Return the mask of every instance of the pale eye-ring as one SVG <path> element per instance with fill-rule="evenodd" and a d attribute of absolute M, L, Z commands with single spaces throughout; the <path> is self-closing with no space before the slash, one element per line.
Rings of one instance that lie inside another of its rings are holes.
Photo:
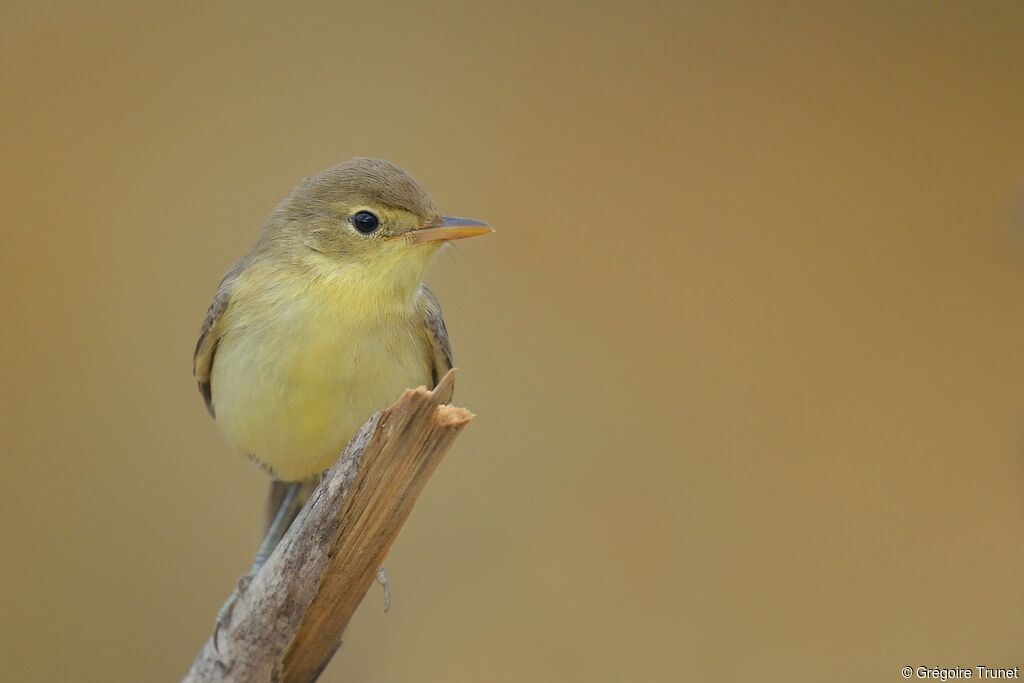
<path fill-rule="evenodd" d="M 362 210 L 353 215 L 351 220 L 353 225 L 360 233 L 368 235 L 379 229 L 380 225 L 379 219 L 373 212 Z"/>

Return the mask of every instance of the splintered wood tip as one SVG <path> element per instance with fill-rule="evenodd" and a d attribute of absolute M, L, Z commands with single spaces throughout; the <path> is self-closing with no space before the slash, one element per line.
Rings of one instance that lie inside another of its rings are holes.
<path fill-rule="evenodd" d="M 437 421 L 441 426 L 448 427 L 461 427 L 470 422 L 476 416 L 468 410 L 462 407 L 447 405 L 441 405 L 437 407 L 436 417 Z"/>
<path fill-rule="evenodd" d="M 432 397 L 436 403 L 443 404 L 449 403 L 453 396 L 455 379 L 458 372 L 458 368 L 452 368 L 441 378 L 431 393 Z"/>

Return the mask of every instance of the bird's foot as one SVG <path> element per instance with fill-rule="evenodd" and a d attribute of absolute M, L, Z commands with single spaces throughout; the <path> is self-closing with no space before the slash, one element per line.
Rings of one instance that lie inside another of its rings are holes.
<path fill-rule="evenodd" d="M 389 611 L 391 604 L 391 598 L 388 575 L 385 568 L 381 567 L 378 571 L 376 577 L 376 581 L 383 587 L 384 595 L 384 610 L 385 612 Z"/>
<path fill-rule="evenodd" d="M 219 653 L 219 634 L 222 628 L 229 626 L 235 605 L 239 597 L 245 594 L 254 577 L 253 572 L 240 577 L 235 589 L 220 609 L 217 616 L 213 636 L 213 642 L 214 650 Z"/>

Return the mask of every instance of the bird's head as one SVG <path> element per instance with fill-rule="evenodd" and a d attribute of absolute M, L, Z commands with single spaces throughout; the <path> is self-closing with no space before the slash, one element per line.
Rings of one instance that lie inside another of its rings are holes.
<path fill-rule="evenodd" d="M 447 242 L 489 233 L 493 230 L 481 221 L 441 215 L 424 188 L 405 171 L 387 161 L 368 158 L 355 158 L 336 165 L 302 182 L 276 208 L 268 224 L 265 236 L 275 243 L 284 244 L 290 251 L 305 250 L 364 271 L 374 279 L 398 278 L 420 280 L 435 253 Z"/>

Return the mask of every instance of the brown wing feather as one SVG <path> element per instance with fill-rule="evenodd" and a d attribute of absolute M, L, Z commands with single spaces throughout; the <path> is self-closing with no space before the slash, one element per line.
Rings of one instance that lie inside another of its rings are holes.
<path fill-rule="evenodd" d="M 423 297 L 425 321 L 432 352 L 432 376 L 435 387 L 443 375 L 453 367 L 453 359 L 448 335 L 439 303 L 434 295 L 428 287 L 422 284 L 420 290 Z"/>
<path fill-rule="evenodd" d="M 210 415 L 216 417 L 212 398 L 211 375 L 216 349 L 221 336 L 220 321 L 229 303 L 234 285 L 244 268 L 244 260 L 234 266 L 224 277 L 208 310 L 200 331 L 193 358 L 193 372 Z"/>

